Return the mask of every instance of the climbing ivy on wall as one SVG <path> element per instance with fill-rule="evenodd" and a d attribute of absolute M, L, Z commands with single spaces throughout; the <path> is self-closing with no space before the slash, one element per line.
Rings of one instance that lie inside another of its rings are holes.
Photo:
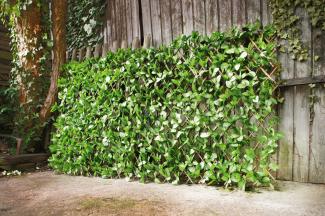
<path fill-rule="evenodd" d="M 311 25 L 315 28 L 319 28 L 325 31 L 325 0 L 269 0 L 270 5 L 272 10 L 273 22 L 278 32 L 279 39 L 287 40 L 288 44 L 280 49 L 284 52 L 286 47 L 288 52 L 292 54 L 292 58 L 301 61 L 306 60 L 308 56 L 308 49 L 303 43 L 301 38 L 301 34 L 303 30 L 299 26 L 301 19 L 300 14 L 297 14 L 297 10 L 300 9 L 306 10 L 311 21 Z M 315 57 L 317 61 L 318 57 Z"/>
<path fill-rule="evenodd" d="M 93 1 L 85 0 L 68 0 L 68 12 L 67 35 L 67 43 L 69 49 L 83 47 L 92 46 L 98 43 L 102 40 L 101 29 L 103 23 L 104 11 L 106 4 L 107 0 L 91 0 Z"/>

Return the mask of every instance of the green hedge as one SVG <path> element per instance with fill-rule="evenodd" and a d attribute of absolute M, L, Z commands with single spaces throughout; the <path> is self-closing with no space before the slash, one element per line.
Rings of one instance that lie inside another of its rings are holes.
<path fill-rule="evenodd" d="M 271 183 L 269 169 L 276 169 L 275 165 L 270 163 L 270 157 L 275 151 L 279 134 L 273 129 L 276 122 L 274 115 L 274 105 L 278 102 L 273 93 L 277 85 L 264 74 L 272 71 L 276 63 L 275 45 L 272 41 L 275 32 L 272 27 L 261 28 L 257 25 L 249 25 L 240 30 L 234 29 L 226 33 L 215 32 L 209 37 L 194 33 L 190 36 L 181 36 L 169 46 L 163 46 L 156 49 L 120 50 L 115 53 L 109 53 L 106 58 L 87 60 L 81 63 L 73 62 L 65 66 L 65 76 L 59 80 L 59 102 L 54 109 L 60 113 L 55 124 L 57 130 L 52 140 L 50 164 L 55 170 L 74 175 L 92 175 L 106 177 L 124 177 L 138 179 L 142 181 L 199 183 L 236 185 L 241 188 Z"/>

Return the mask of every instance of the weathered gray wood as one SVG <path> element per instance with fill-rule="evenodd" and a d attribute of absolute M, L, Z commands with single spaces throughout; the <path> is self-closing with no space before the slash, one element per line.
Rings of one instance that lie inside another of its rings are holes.
<path fill-rule="evenodd" d="M 92 57 L 92 47 L 87 47 L 86 50 L 86 54 L 85 58 L 87 59 L 91 57 Z"/>
<path fill-rule="evenodd" d="M 279 107 L 279 131 L 285 136 L 279 141 L 278 158 L 279 169 L 277 173 L 277 178 L 284 180 L 292 180 L 293 170 L 293 159 L 294 137 L 294 88 L 282 88 L 282 95 L 285 101 Z M 282 70 L 280 75 L 282 79 L 294 79 L 294 62 L 287 53 L 279 53 L 279 60 L 282 66 Z"/>
<path fill-rule="evenodd" d="M 141 43 L 138 37 L 134 38 L 134 39 L 132 43 L 132 49 L 136 49 L 141 47 Z"/>
<path fill-rule="evenodd" d="M 261 20 L 261 1 L 259 0 L 250 0 L 246 1 L 246 6 L 248 22 L 253 23 Z"/>
<path fill-rule="evenodd" d="M 283 80 L 280 82 L 282 82 L 279 87 L 287 87 L 291 86 L 306 85 L 312 84 L 325 83 L 325 77 L 324 75 L 320 75 L 318 76 L 308 77 L 296 78 Z"/>
<path fill-rule="evenodd" d="M 141 3 L 142 15 L 143 29 L 143 33 L 144 35 L 148 35 L 148 34 L 152 35 L 152 31 L 151 16 L 151 9 L 150 5 L 151 1 L 149 0 L 142 0 Z"/>
<path fill-rule="evenodd" d="M 116 52 L 119 48 L 119 43 L 116 39 L 114 42 L 113 40 L 112 51 L 112 52 Z"/>
<path fill-rule="evenodd" d="M 131 0 L 132 10 L 132 26 L 133 38 L 136 37 L 141 38 L 140 31 L 140 26 L 139 11 L 139 7 L 138 0 Z"/>
<path fill-rule="evenodd" d="M 182 0 L 182 4 L 183 18 L 183 33 L 186 35 L 190 35 L 194 29 L 193 10 L 193 4 L 192 0 Z"/>
<path fill-rule="evenodd" d="M 95 47 L 94 53 L 94 57 L 96 58 L 100 57 L 101 53 L 99 52 L 101 52 L 102 44 L 97 44 Z"/>
<path fill-rule="evenodd" d="M 79 51 L 78 56 L 78 60 L 81 61 L 84 59 L 85 53 L 85 48 L 80 48 Z"/>
<path fill-rule="evenodd" d="M 172 27 L 172 34 L 174 40 L 176 38 L 183 33 L 182 14 L 182 1 L 180 0 L 171 0 L 171 9 Z"/>
<path fill-rule="evenodd" d="M 172 36 L 171 13 L 170 6 L 171 8 L 170 1 L 171 0 L 160 0 L 161 19 L 162 38 L 162 39 L 163 44 L 169 44 L 172 40 Z"/>
<path fill-rule="evenodd" d="M 247 23 L 246 18 L 246 1 L 242 0 L 233 0 L 233 24 L 241 26 Z"/>
<path fill-rule="evenodd" d="M 205 1 L 203 0 L 193 0 L 193 6 L 194 26 L 194 30 L 197 31 L 202 34 L 206 34 L 206 23 L 205 18 L 206 20 L 205 5 Z"/>
<path fill-rule="evenodd" d="M 152 38 L 151 40 L 151 35 L 146 35 L 144 39 L 143 48 L 149 48 L 153 45 L 151 45 Z"/>
<path fill-rule="evenodd" d="M 318 85 L 314 91 L 315 96 L 317 99 L 314 105 L 314 118 L 312 118 L 312 130 L 310 147 L 310 151 L 309 178 L 309 182 L 316 183 L 325 183 L 325 120 L 325 90 L 324 85 Z M 313 34 L 313 57 L 320 57 L 317 61 L 313 58 L 313 76 L 325 76 L 325 33 L 318 29 L 314 29 Z"/>
<path fill-rule="evenodd" d="M 102 57 L 106 57 L 107 54 L 109 49 L 108 46 L 107 42 L 106 44 L 105 42 L 102 47 Z"/>
<path fill-rule="evenodd" d="M 207 0 L 205 1 L 206 15 L 206 31 L 208 35 L 209 35 L 214 32 L 219 30 L 218 21 L 219 23 L 218 18 L 219 20 L 218 13 L 219 9 L 218 8 L 218 1 L 214 0 Z"/>
<path fill-rule="evenodd" d="M 126 14 L 127 32 L 127 38 L 128 44 L 131 44 L 133 39 L 133 29 L 132 25 L 133 27 L 132 18 L 132 7 L 131 0 L 125 0 L 126 8 L 127 13 Z"/>
<path fill-rule="evenodd" d="M 158 47 L 162 42 L 162 34 L 160 14 L 160 7 L 159 0 L 155 1 L 150 1 L 151 5 L 151 17 L 152 27 L 155 29 L 152 31 L 153 45 L 153 46 Z"/>
<path fill-rule="evenodd" d="M 123 49 L 124 49 L 128 48 L 128 44 L 126 40 L 122 40 L 121 47 Z"/>
<path fill-rule="evenodd" d="M 309 100 L 310 90 L 309 86 L 297 86 L 296 88 L 294 104 L 294 128 L 295 126 L 294 148 L 293 181 L 306 182 L 308 181 L 309 163 L 309 134 L 311 130 L 310 125 L 310 115 Z M 301 25 L 302 33 L 302 40 L 308 47 L 310 50 L 311 36 L 311 28 L 309 20 L 307 16 L 307 12 L 301 9 L 297 9 L 297 13 L 302 19 Z M 311 76 L 311 70 L 310 57 L 306 62 L 296 62 L 296 78 L 306 77 Z"/>
<path fill-rule="evenodd" d="M 268 5 L 268 1 L 266 0 L 262 0 L 261 2 L 260 0 L 261 6 L 261 21 L 263 25 L 264 26 L 265 26 L 270 23 L 270 14 L 269 9 L 270 9 Z"/>
<path fill-rule="evenodd" d="M 72 51 L 72 55 L 71 59 L 73 60 L 77 60 L 77 49 L 74 48 Z"/>
<path fill-rule="evenodd" d="M 219 19 L 220 25 L 219 27 L 220 31 L 225 31 L 232 27 L 232 16 L 231 1 L 229 1 L 219 0 L 219 15 L 220 21 Z"/>

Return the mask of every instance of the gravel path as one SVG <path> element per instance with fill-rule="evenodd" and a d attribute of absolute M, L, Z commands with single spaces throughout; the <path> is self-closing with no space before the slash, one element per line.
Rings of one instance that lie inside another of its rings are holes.
<path fill-rule="evenodd" d="M 290 182 L 279 182 L 280 191 L 271 191 L 263 190 L 259 193 L 247 193 L 240 191 L 226 191 L 220 188 L 197 185 L 190 186 L 186 185 L 175 186 L 170 184 L 142 184 L 138 182 L 128 182 L 122 179 L 118 180 L 57 175 L 50 171 L 46 171 L 15 177 L 0 178 L 0 216 L 15 215 L 25 216 L 50 215 L 172 215 L 247 215 L 251 216 L 258 215 L 294 216 L 305 215 L 325 215 L 325 185 L 306 184 Z"/>

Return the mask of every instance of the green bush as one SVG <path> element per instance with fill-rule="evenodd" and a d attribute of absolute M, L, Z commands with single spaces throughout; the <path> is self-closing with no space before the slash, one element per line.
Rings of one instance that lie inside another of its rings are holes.
<path fill-rule="evenodd" d="M 275 151 L 279 134 L 273 129 L 276 122 L 273 106 L 278 103 L 273 93 L 277 85 L 266 76 L 264 72 L 271 72 L 276 64 L 275 44 L 271 41 L 275 32 L 272 27 L 261 28 L 257 25 L 248 25 L 241 30 L 233 29 L 227 33 L 215 32 L 209 37 L 194 33 L 190 36 L 181 36 L 169 46 L 163 46 L 156 49 L 120 50 L 115 53 L 109 53 L 106 58 L 87 60 L 81 63 L 73 62 L 65 66 L 65 77 L 59 80 L 59 102 L 54 109 L 60 112 L 55 124 L 57 130 L 52 140 L 50 164 L 55 170 L 74 175 L 92 175 L 106 177 L 123 177 L 139 179 L 142 181 L 200 183 L 234 185 L 244 187 L 271 184 L 269 169 L 277 169 L 270 161 L 270 157 Z"/>

